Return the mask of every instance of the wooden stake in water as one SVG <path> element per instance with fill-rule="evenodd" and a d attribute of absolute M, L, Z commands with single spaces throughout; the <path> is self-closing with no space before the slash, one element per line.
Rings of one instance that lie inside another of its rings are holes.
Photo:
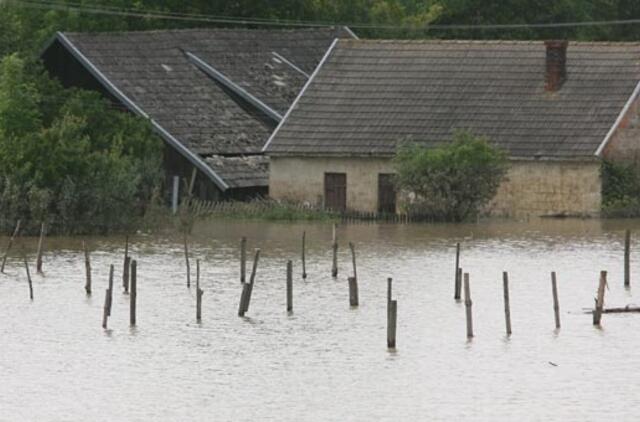
<path fill-rule="evenodd" d="M 354 277 L 348 277 L 349 289 L 349 297 L 350 305 L 351 307 L 355 307 L 359 306 L 358 293 L 358 288 L 357 279 Z"/>
<path fill-rule="evenodd" d="M 305 258 L 306 252 L 305 253 L 306 245 L 306 231 L 303 231 L 302 238 L 302 266 L 302 279 L 306 279 L 307 275 L 306 270 L 306 256 Z"/>
<path fill-rule="evenodd" d="M 356 259 L 355 248 L 353 243 L 351 242 L 349 242 L 349 247 L 351 251 L 352 256 L 353 270 L 353 276 L 356 280 L 357 282 L 357 276 Z"/>
<path fill-rule="evenodd" d="M 125 257 L 123 272 L 123 289 L 125 294 L 128 294 L 129 290 L 129 283 L 130 273 L 131 259 L 129 256 Z"/>
<path fill-rule="evenodd" d="M 454 300 L 460 300 L 461 288 L 461 281 L 460 277 L 461 273 L 459 264 L 460 250 L 460 243 L 457 243 L 456 246 L 455 267 L 454 282 Z"/>
<path fill-rule="evenodd" d="M 110 267 L 109 277 L 108 288 L 107 293 L 108 291 L 108 311 L 106 315 L 111 316 L 112 303 L 113 291 L 114 266 L 113 264 L 112 264 Z"/>
<path fill-rule="evenodd" d="M 137 261 L 132 259 L 131 263 L 130 286 L 130 325 L 135 327 L 136 323 L 136 311 L 137 289 Z"/>
<path fill-rule="evenodd" d="M 629 288 L 630 284 L 630 230 L 625 230 L 625 240 L 624 263 L 624 286 Z"/>
<path fill-rule="evenodd" d="M 196 261 L 196 318 L 199 323 L 202 315 L 202 298 L 204 291 L 200 287 L 200 261 L 198 258 Z"/>
<path fill-rule="evenodd" d="M 287 261 L 286 274 L 286 292 L 287 308 L 287 312 L 292 312 L 293 308 L 293 296 L 292 292 L 293 288 L 293 277 L 292 260 Z"/>
<path fill-rule="evenodd" d="M 4 273 L 4 271 L 9 252 L 10 252 L 13 243 L 15 238 L 17 237 L 19 233 L 21 220 L 17 220 L 16 226 L 12 235 L 8 241 L 8 242 L 2 262 L 0 269 L 0 273 Z"/>
<path fill-rule="evenodd" d="M 86 277 L 85 290 L 87 295 L 91 295 L 92 291 L 92 279 L 91 272 L 90 255 L 85 241 L 82 242 L 85 260 L 85 269 Z"/>
<path fill-rule="evenodd" d="M 334 222 L 333 227 L 333 235 L 332 248 L 333 252 L 332 267 L 332 278 L 336 278 L 338 274 L 338 268 L 337 259 L 338 245 L 337 240 L 336 225 Z"/>
<path fill-rule="evenodd" d="M 189 259 L 188 242 L 188 237 L 186 233 L 185 232 L 184 239 L 184 248 L 186 267 L 187 283 L 187 287 L 190 288 L 190 263 Z"/>
<path fill-rule="evenodd" d="M 240 279 L 241 283 L 245 283 L 246 281 L 246 247 L 247 241 L 246 237 L 242 237 L 241 239 L 240 246 Z"/>
<path fill-rule="evenodd" d="M 506 333 L 509 337 L 512 333 L 510 313 L 509 283 L 508 273 L 503 271 L 503 279 L 504 301 L 505 313 Z"/>
<path fill-rule="evenodd" d="M 109 289 L 105 289 L 105 298 L 103 310 L 103 314 L 102 327 L 103 329 L 107 329 L 107 322 L 109 314 Z"/>
<path fill-rule="evenodd" d="M 473 333 L 472 310 L 472 303 L 470 290 L 469 279 L 469 274 L 465 272 L 464 277 L 464 294 L 466 313 L 466 317 L 467 337 L 471 339 L 474 335 Z"/>
<path fill-rule="evenodd" d="M 36 269 L 38 274 L 43 274 L 42 268 L 43 264 L 43 249 L 45 233 L 45 224 L 44 221 L 41 225 L 40 235 L 38 245 L 36 261 Z"/>
<path fill-rule="evenodd" d="M 387 278 L 387 303 L 389 303 L 392 299 L 392 278 Z"/>
<path fill-rule="evenodd" d="M 605 289 L 607 282 L 607 271 L 601 271 L 600 276 L 598 289 L 596 301 L 595 308 L 593 312 L 593 325 L 597 326 L 601 326 L 601 318 L 604 306 L 604 299 Z"/>
<path fill-rule="evenodd" d="M 253 287 L 255 280 L 256 272 L 260 254 L 260 249 L 256 249 L 255 254 L 252 271 L 249 282 L 244 284 L 241 297 L 238 316 L 243 317 L 249 308 Z"/>
<path fill-rule="evenodd" d="M 556 273 L 551 271 L 552 290 L 553 298 L 553 303 L 555 319 L 555 325 L 556 329 L 560 329 L 561 325 L 560 320 L 560 314 L 558 294 L 557 288 Z"/>
<path fill-rule="evenodd" d="M 27 260 L 25 255 L 24 259 L 24 263 L 27 277 L 29 288 L 30 299 L 32 302 L 34 298 L 33 291 L 32 280 L 30 276 L 30 273 Z"/>
<path fill-rule="evenodd" d="M 389 349 L 396 349 L 396 339 L 397 317 L 397 300 L 392 300 L 388 302 L 387 323 L 387 344 Z"/>

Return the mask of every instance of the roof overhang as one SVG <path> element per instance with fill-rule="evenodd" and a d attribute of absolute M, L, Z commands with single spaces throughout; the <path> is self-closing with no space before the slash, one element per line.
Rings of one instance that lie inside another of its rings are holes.
<path fill-rule="evenodd" d="M 230 188 L 226 182 L 205 163 L 202 158 L 188 149 L 185 145 L 172 135 L 156 121 L 150 117 L 141 107 L 136 104 L 104 75 L 62 32 L 57 32 L 55 38 L 50 41 L 47 48 L 56 40 L 62 44 L 82 65 L 105 89 L 120 101 L 133 113 L 149 120 L 155 132 L 166 142 L 182 155 L 212 181 L 220 190 L 225 191 Z"/>

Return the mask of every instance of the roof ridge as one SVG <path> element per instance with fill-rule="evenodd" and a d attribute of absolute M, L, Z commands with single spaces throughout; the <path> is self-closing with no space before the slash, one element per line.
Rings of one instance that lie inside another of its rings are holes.
<path fill-rule="evenodd" d="M 335 31 L 344 30 L 344 25 L 337 25 L 333 26 L 327 26 L 308 28 L 255 28 L 233 27 L 203 27 L 189 28 L 167 29 L 136 30 L 124 31 L 61 31 L 66 35 L 115 35 L 138 34 L 178 33 L 213 32 L 251 32 L 255 33 L 262 32 L 306 32 L 329 31 Z"/>
<path fill-rule="evenodd" d="M 383 44 L 467 44 L 490 45 L 540 45 L 544 44 L 545 40 L 497 40 L 499 39 L 485 40 L 457 39 L 370 39 L 350 39 L 340 39 L 340 44 L 349 43 L 353 43 L 372 44 L 376 43 Z M 640 46 L 640 41 L 586 41 L 568 40 L 569 46 L 573 45 L 586 46 Z"/>

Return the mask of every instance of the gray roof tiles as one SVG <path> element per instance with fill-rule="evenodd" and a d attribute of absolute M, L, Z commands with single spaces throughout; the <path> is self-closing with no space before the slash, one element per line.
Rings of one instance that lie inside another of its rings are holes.
<path fill-rule="evenodd" d="M 525 158 L 542 157 L 566 159 L 592 157 L 610 129 L 640 80 L 640 43 L 570 43 L 567 52 L 567 80 L 559 91 L 552 93 L 544 91 L 545 47 L 543 42 L 339 40 L 331 54 L 272 139 L 266 150 L 273 155 L 392 155 L 399 141 L 409 138 L 432 146 L 449 139 L 455 129 L 467 129 L 476 134 L 486 136 L 497 145 L 507 149 L 512 156 Z"/>

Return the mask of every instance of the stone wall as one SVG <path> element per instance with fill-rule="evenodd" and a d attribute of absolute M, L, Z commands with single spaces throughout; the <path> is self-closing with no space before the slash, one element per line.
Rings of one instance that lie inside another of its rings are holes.
<path fill-rule="evenodd" d="M 596 215 L 600 212 L 601 194 L 601 184 L 599 175 L 600 163 L 596 160 L 584 162 L 513 161 L 506 180 L 491 205 L 491 213 L 495 215 L 517 217 L 521 216 L 560 215 Z M 378 173 L 393 173 L 393 168 L 389 159 L 377 158 L 296 158 L 272 157 L 270 164 L 270 197 L 305 202 L 316 205 L 323 205 L 324 179 L 324 172 L 338 172 L 347 174 L 347 209 L 369 212 L 376 211 L 377 207 Z"/>

